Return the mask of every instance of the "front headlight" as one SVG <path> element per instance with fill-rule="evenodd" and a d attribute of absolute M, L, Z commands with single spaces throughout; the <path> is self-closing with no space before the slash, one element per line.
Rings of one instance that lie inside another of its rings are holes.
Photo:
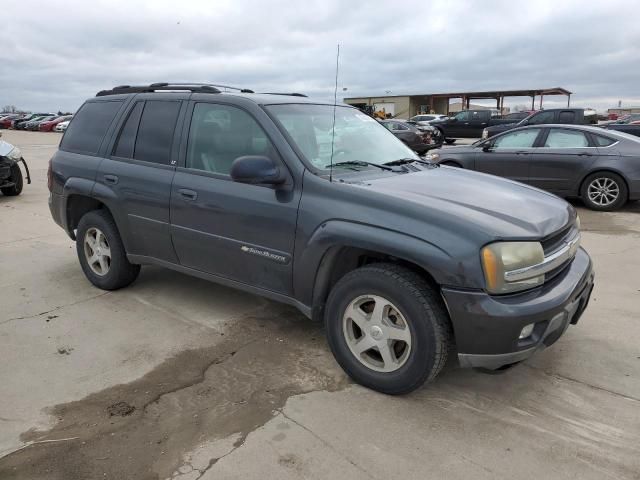
<path fill-rule="evenodd" d="M 438 153 L 434 152 L 429 152 L 426 156 L 425 158 L 429 161 L 433 162 L 437 162 L 439 160 L 440 156 Z"/>
<path fill-rule="evenodd" d="M 485 246 L 481 251 L 481 259 L 485 277 L 487 291 L 494 294 L 510 293 L 535 287 L 544 283 L 544 274 L 518 281 L 506 281 L 505 273 L 536 265 L 544 261 L 544 252 L 542 246 L 539 242 L 498 242 Z"/>
<path fill-rule="evenodd" d="M 22 157 L 21 151 L 18 147 L 14 147 L 5 157 L 15 161 L 19 161 Z"/>

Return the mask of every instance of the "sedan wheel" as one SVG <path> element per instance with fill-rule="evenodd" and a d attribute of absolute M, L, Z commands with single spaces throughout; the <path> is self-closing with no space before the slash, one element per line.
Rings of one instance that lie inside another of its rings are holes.
<path fill-rule="evenodd" d="M 598 172 L 591 175 L 584 181 L 581 193 L 583 200 L 588 207 L 595 210 L 610 211 L 620 208 L 627 201 L 627 190 L 625 182 L 619 175 L 609 172 Z"/>

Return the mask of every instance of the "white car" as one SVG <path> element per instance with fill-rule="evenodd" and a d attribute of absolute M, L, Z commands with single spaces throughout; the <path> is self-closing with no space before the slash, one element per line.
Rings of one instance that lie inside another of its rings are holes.
<path fill-rule="evenodd" d="M 57 124 L 54 129 L 57 132 L 64 132 L 67 128 L 69 124 L 70 120 L 66 120 L 68 121 L 64 121 Z"/>
<path fill-rule="evenodd" d="M 410 121 L 415 122 L 421 125 L 429 125 L 431 121 L 436 120 L 440 120 L 448 117 L 447 115 L 437 114 L 420 114 L 410 118 Z"/>

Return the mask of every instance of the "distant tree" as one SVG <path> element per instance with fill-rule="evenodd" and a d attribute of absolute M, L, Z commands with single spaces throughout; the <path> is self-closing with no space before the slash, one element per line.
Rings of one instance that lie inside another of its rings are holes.
<path fill-rule="evenodd" d="M 18 110 L 17 109 L 15 105 L 5 105 L 2 110 L 3 112 L 10 113 L 14 113 Z"/>

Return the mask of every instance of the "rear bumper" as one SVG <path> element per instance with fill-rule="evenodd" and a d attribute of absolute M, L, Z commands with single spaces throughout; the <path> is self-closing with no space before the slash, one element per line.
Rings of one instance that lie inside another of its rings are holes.
<path fill-rule="evenodd" d="M 574 260 L 566 270 L 541 288 L 519 294 L 504 296 L 492 296 L 482 292 L 473 292 L 450 289 L 443 289 L 443 294 L 453 323 L 460 365 L 464 367 L 479 367 L 495 369 L 522 361 L 557 341 L 571 324 L 576 324 L 588 304 L 593 286 L 594 274 L 590 258 L 583 249 L 579 249 Z M 523 326 L 535 324 L 532 334 L 524 339 L 518 339 Z"/>

